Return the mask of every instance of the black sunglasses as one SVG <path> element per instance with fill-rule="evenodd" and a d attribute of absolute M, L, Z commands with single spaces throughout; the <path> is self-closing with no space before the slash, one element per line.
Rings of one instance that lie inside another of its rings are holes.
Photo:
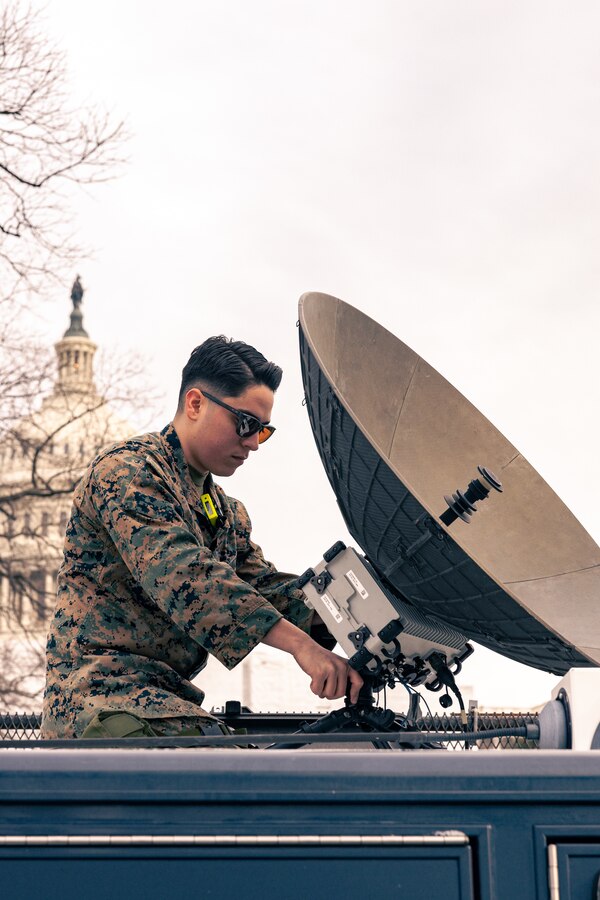
<path fill-rule="evenodd" d="M 204 391 L 200 392 L 210 401 L 224 408 L 235 415 L 237 420 L 236 429 L 236 433 L 243 438 L 251 436 L 258 433 L 259 444 L 263 443 L 270 438 L 276 429 L 270 425 L 262 422 L 254 416 L 248 413 L 235 408 L 226 403 L 214 396 Z"/>

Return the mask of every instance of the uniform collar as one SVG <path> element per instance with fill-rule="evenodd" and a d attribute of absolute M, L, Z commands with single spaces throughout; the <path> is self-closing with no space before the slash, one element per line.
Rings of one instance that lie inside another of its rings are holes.
<path fill-rule="evenodd" d="M 188 489 L 189 499 L 192 506 L 204 516 L 204 511 L 201 501 L 198 486 L 194 483 L 180 440 L 173 423 L 169 423 L 161 430 L 161 435 L 167 446 L 169 454 L 173 461 L 180 480 Z M 211 495 L 220 515 L 223 514 L 222 504 L 212 478 L 212 474 L 208 471 L 203 490 Z"/>
<path fill-rule="evenodd" d="M 183 481 L 191 480 L 187 463 L 179 437 L 172 423 L 170 423 L 162 429 L 161 434 L 172 458 L 178 474 Z"/>

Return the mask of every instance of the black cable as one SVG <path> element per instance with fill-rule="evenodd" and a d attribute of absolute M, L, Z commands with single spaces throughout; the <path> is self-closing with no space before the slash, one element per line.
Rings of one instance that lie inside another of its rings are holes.
<path fill-rule="evenodd" d="M 425 705 L 427 710 L 430 717 L 433 718 L 433 715 L 430 707 L 423 694 L 422 694 L 404 681 L 399 682 L 402 684 L 410 695 L 411 693 L 417 695 L 422 700 Z"/>
<path fill-rule="evenodd" d="M 441 654 L 435 653 L 429 657 L 429 662 L 436 673 L 437 681 L 446 688 L 446 697 L 449 690 L 453 693 L 458 700 L 463 731 L 467 732 L 468 724 L 468 720 L 462 695 L 457 685 L 453 674 L 449 668 L 444 657 Z M 468 744 L 465 742 L 465 749 L 468 749 Z"/>

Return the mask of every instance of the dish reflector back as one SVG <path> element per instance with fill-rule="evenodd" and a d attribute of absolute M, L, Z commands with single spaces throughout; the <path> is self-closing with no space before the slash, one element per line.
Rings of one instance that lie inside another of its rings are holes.
<path fill-rule="evenodd" d="M 421 357 L 372 319 L 342 301 L 324 294 L 303 294 L 299 304 L 301 364 L 309 417 L 319 452 L 347 527 L 380 576 L 413 605 L 454 627 L 472 639 L 515 660 L 561 675 L 574 666 L 600 665 L 600 549 L 560 499 L 512 444 L 461 394 Z M 477 465 L 487 466 L 503 483 L 503 491 L 479 503 L 469 525 L 459 519 L 447 528 L 439 518 L 447 507 L 443 497 L 464 488 L 477 474 Z"/>

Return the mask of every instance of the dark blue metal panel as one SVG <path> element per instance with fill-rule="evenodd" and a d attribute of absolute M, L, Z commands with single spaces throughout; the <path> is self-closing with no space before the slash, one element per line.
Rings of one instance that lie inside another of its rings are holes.
<path fill-rule="evenodd" d="M 586 844 L 579 844 L 559 843 L 557 847 L 558 881 L 561 900 L 578 900 L 582 898 L 593 900 L 597 898 L 600 875 L 600 839 L 596 839 L 596 843 Z"/>
<path fill-rule="evenodd" d="M 213 897 L 222 900 L 238 900 L 242 897 L 259 900 L 305 900 L 310 897 L 338 900 L 376 895 L 388 897 L 410 897 L 414 900 L 430 900 L 443 897 L 447 900 L 472 900 L 470 849 L 466 847 L 432 851 L 421 848 L 343 850 L 318 848 L 269 850 L 193 849 L 179 847 L 155 850 L 140 848 L 101 850 L 75 848 L 63 849 L 37 849 L 0 851 L 0 876 L 4 885 L 11 885 L 7 896 L 14 900 L 31 900 L 33 885 L 44 885 L 43 900 L 80 900 L 82 893 L 91 900 L 112 900 L 123 897 L 133 900 L 163 900 L 168 897 Z"/>
<path fill-rule="evenodd" d="M 593 753 L 521 751 L 460 754 L 439 752 L 104 750 L 38 750 L 0 750 L 0 880 L 14 891 L 7 897 L 30 897 L 31 884 L 49 883 L 47 898 L 60 882 L 62 900 L 85 881 L 87 897 L 145 896 L 261 897 L 362 897 L 366 892 L 433 900 L 450 897 L 484 900 L 540 900 L 548 897 L 547 844 L 563 847 L 568 880 L 579 879 L 589 888 L 594 842 L 600 846 L 600 755 Z M 4 835 L 23 840 L 28 836 L 111 836 L 122 843 L 116 846 L 1 846 Z M 328 846 L 338 835 L 412 839 L 411 845 Z M 414 845 L 414 837 L 432 836 L 437 832 L 460 831 L 465 839 L 456 845 Z M 242 838 L 256 837 L 256 846 L 228 845 L 223 837 L 214 847 L 200 843 L 216 835 Z M 168 836 L 198 837 L 199 845 L 164 844 Z M 128 839 L 135 835 L 155 836 L 164 842 L 153 847 Z M 305 836 L 300 846 L 277 845 L 276 839 Z M 586 853 L 571 852 L 571 847 L 586 842 Z M 191 881 L 195 893 L 183 892 Z M 116 885 L 125 880 L 128 893 Z"/>

